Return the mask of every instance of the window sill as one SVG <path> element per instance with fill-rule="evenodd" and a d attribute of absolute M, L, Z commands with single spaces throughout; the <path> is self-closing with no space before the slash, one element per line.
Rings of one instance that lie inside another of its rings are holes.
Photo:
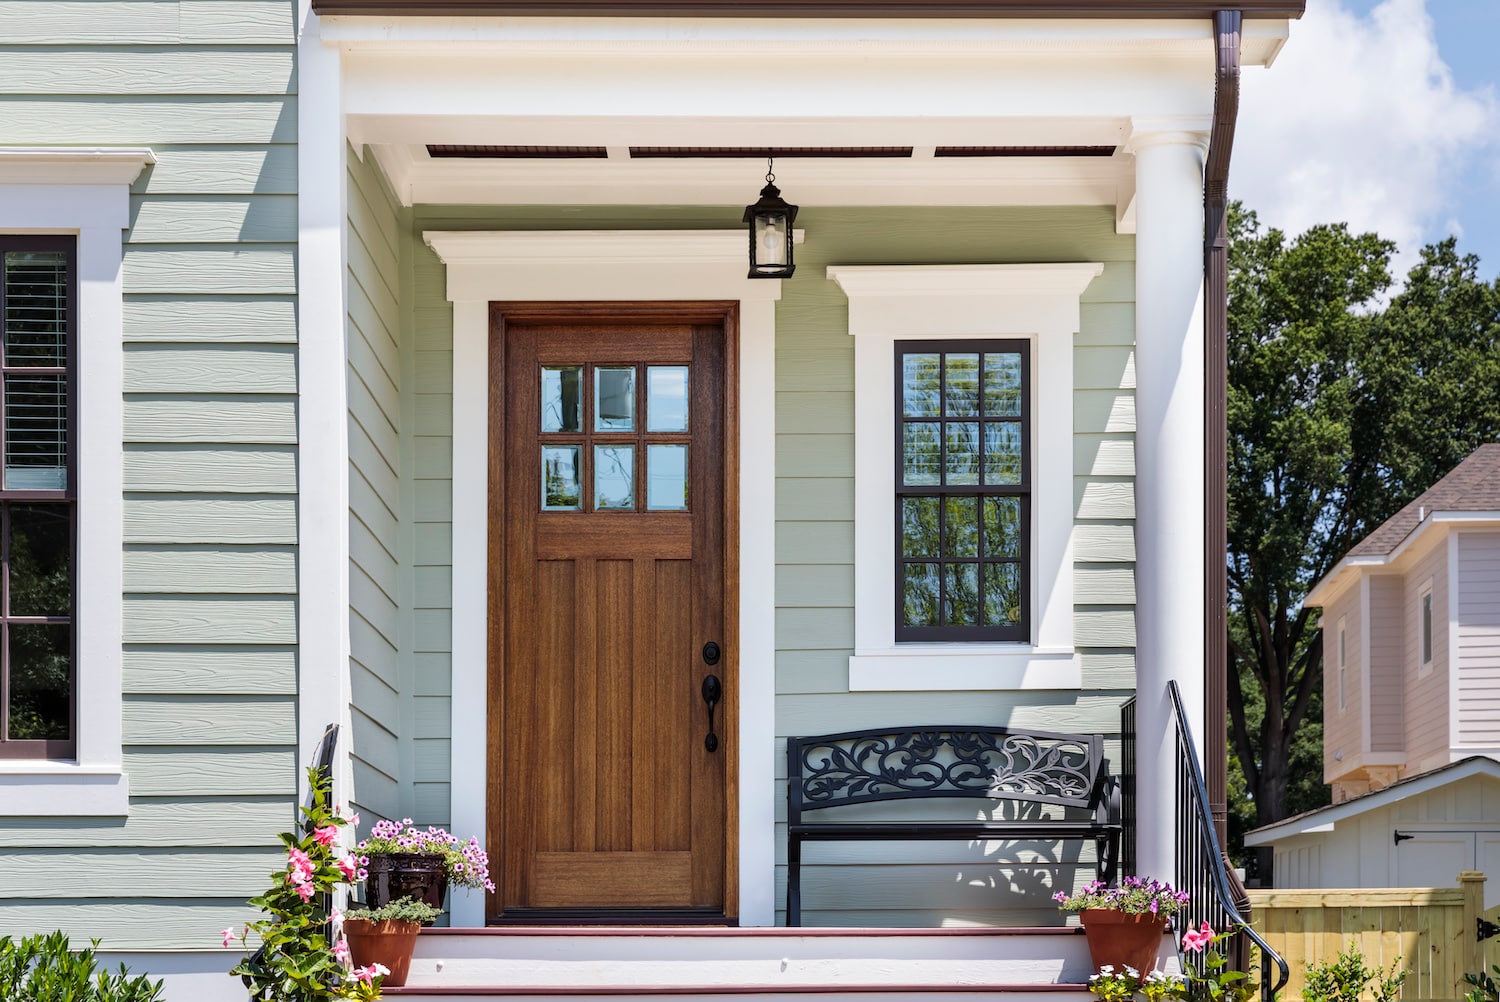
<path fill-rule="evenodd" d="M 26 817 L 87 816 L 127 816 L 129 805 L 128 778 L 118 766 L 83 766 L 70 763 L 9 760 L 0 763 L 0 802 L 4 802 L 7 815 Z"/>
<path fill-rule="evenodd" d="M 946 645 L 909 645 L 853 654 L 849 660 L 849 691 L 1019 690 L 1024 689 L 1064 690 L 1081 688 L 1081 664 L 1075 650 L 999 644 L 995 645 L 964 645 L 960 650 Z"/>

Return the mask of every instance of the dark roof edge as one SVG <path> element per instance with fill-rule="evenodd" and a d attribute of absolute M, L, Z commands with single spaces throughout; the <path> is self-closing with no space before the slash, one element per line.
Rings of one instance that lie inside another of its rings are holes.
<path fill-rule="evenodd" d="M 1301 18 L 1307 0 L 1228 0 L 1219 4 L 1200 0 L 312 0 L 313 10 L 323 15 L 436 16 L 656 16 L 1002 18 L 1209 18 L 1225 7 L 1239 10 L 1245 18 Z"/>

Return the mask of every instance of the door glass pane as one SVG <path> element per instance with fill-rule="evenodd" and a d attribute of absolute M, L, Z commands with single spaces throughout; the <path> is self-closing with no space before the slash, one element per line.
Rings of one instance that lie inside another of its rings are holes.
<path fill-rule="evenodd" d="M 594 450 L 594 510 L 627 510 L 635 507 L 633 486 L 634 470 L 634 445 L 609 446 L 595 445 Z"/>
<path fill-rule="evenodd" d="M 902 499 L 903 557 L 925 557 L 934 558 L 939 556 L 939 510 L 941 499 L 934 497 L 908 497 Z"/>
<path fill-rule="evenodd" d="M 906 626 L 938 626 L 939 581 L 938 577 L 939 565 L 934 563 L 905 564 L 903 607 L 903 621 Z"/>
<path fill-rule="evenodd" d="M 979 356 L 975 354 L 950 354 L 946 356 L 945 413 L 949 416 L 976 416 L 979 412 L 979 375 L 978 366 Z"/>
<path fill-rule="evenodd" d="M 903 484 L 914 486 L 930 486 L 940 484 L 940 453 L 938 435 L 939 424 L 932 422 L 912 423 L 904 424 L 903 460 Z"/>
<path fill-rule="evenodd" d="M 3 332 L 4 364 L 8 366 L 32 366 L 61 367 L 66 365 L 68 288 L 66 254 L 62 251 L 13 251 L 5 253 L 5 274 Z"/>
<path fill-rule="evenodd" d="M 4 488 L 19 490 L 62 490 L 66 488 L 67 409 L 66 377 L 61 375 L 11 375 L 4 377 Z"/>
<path fill-rule="evenodd" d="M 944 482 L 951 485 L 977 485 L 979 481 L 979 463 L 978 448 L 979 424 L 975 422 L 954 422 L 945 423 L 946 441 L 946 476 Z"/>
<path fill-rule="evenodd" d="M 1014 497 L 986 497 L 984 501 L 984 543 L 985 555 L 990 558 L 1017 558 L 1021 557 L 1020 500 Z"/>
<path fill-rule="evenodd" d="M 946 578 L 946 593 L 944 599 L 944 624 L 956 626 L 978 625 L 978 565 L 971 563 L 942 565 Z"/>
<path fill-rule="evenodd" d="M 580 446 L 575 445 L 545 446 L 541 449 L 542 471 L 542 509 L 547 510 L 581 510 Z"/>
<path fill-rule="evenodd" d="M 990 485 L 1007 485 L 1022 483 L 1021 429 L 1019 422 L 1001 422 L 986 422 L 984 426 L 985 444 L 985 484 Z"/>
<path fill-rule="evenodd" d="M 984 412 L 985 416 L 1021 417 L 1021 356 L 1017 353 L 985 353 L 984 358 Z"/>
<path fill-rule="evenodd" d="M 939 364 L 940 355 L 936 353 L 914 353 L 903 355 L 903 414 L 907 417 L 937 417 L 940 413 L 941 381 Z"/>
<path fill-rule="evenodd" d="M 10 706 L 8 737 L 14 740 L 66 740 L 70 737 L 71 627 L 66 624 L 12 624 L 6 629 L 9 654 Z"/>
<path fill-rule="evenodd" d="M 685 510 L 688 506 L 687 445 L 668 444 L 664 445 L 648 445 L 647 450 L 647 510 Z"/>
<path fill-rule="evenodd" d="M 1015 626 L 1020 624 L 1020 565 L 1016 563 L 986 563 L 984 567 L 985 578 L 984 587 L 984 626 Z"/>
<path fill-rule="evenodd" d="M 9 585 L 10 614 L 17 616 L 70 616 L 72 611 L 71 545 L 72 527 L 69 505 L 12 503 L 9 507 L 10 518 Z"/>
<path fill-rule="evenodd" d="M 628 367 L 600 367 L 595 370 L 595 431 L 634 431 L 634 415 L 635 401 L 634 384 L 635 370 Z"/>
<path fill-rule="evenodd" d="M 675 432 L 686 431 L 688 426 L 688 393 L 689 381 L 688 366 L 648 366 L 647 371 L 647 432 Z"/>
<path fill-rule="evenodd" d="M 978 524 L 978 498 L 973 496 L 945 497 L 944 557 L 971 558 L 978 556 L 979 529 Z"/>
<path fill-rule="evenodd" d="M 576 366 L 542 368 L 541 399 L 542 414 L 541 432 L 581 432 L 582 418 L 581 367 Z"/>

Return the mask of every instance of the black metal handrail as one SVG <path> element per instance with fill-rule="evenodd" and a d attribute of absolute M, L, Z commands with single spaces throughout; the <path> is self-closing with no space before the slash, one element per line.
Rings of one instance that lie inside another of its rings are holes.
<path fill-rule="evenodd" d="M 1271 1002 L 1289 979 L 1289 966 L 1251 926 L 1244 916 L 1249 904 L 1243 886 L 1227 865 L 1216 835 L 1207 790 L 1176 680 L 1167 682 L 1175 713 L 1177 764 L 1176 774 L 1175 871 L 1176 886 L 1190 895 L 1189 903 L 1176 919 L 1178 934 L 1207 922 L 1215 931 L 1233 930 L 1221 951 L 1234 969 L 1246 971 L 1250 941 L 1259 949 L 1261 963 L 1260 992 L 1263 1002 Z M 1204 953 L 1183 953 L 1183 961 L 1201 971 Z M 1271 982 L 1272 964 L 1278 969 L 1277 981 Z"/>

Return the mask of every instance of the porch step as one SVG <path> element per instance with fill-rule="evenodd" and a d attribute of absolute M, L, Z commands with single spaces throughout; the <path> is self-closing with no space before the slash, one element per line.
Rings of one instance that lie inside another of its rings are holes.
<path fill-rule="evenodd" d="M 385 991 L 403 1002 L 430 1002 L 457 997 L 556 1002 L 559 997 L 627 1002 L 668 996 L 712 1002 L 763 1002 L 781 996 L 816 996 L 840 1002 L 892 1002 L 897 995 L 921 995 L 924 1002 L 970 1002 L 1003 998 L 1010 1002 L 1079 1002 L 1090 997 L 1084 986 L 1091 971 L 1086 944 L 1078 928 L 1002 929 L 864 929 L 600 928 L 511 927 L 491 929 L 428 929 L 419 937 L 406 986 Z"/>

